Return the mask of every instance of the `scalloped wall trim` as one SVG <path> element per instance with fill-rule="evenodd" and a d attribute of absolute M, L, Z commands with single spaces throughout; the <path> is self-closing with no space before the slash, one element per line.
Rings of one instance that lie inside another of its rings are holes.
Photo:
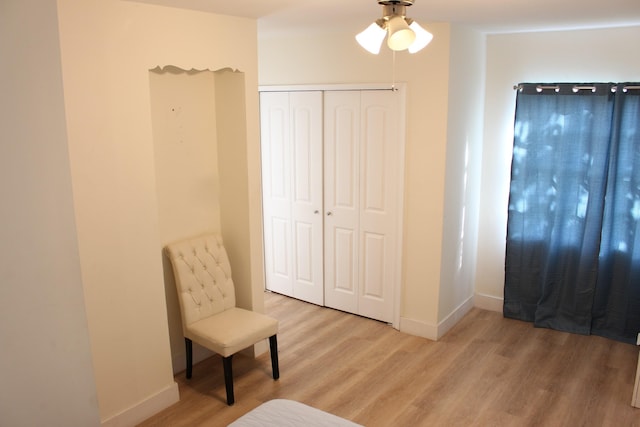
<path fill-rule="evenodd" d="M 150 69 L 150 71 L 162 74 L 164 73 L 179 74 L 187 72 L 187 74 L 196 73 L 207 71 L 212 72 L 225 72 L 240 73 L 244 73 L 243 71 L 229 67 L 225 67 L 214 70 L 210 68 L 196 69 L 197 68 L 186 69 L 173 65 L 167 65 L 161 66 L 159 65 L 154 68 Z"/>

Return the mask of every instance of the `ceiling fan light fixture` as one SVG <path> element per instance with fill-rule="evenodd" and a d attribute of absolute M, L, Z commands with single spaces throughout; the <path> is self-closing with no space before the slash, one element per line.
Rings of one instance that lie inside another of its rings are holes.
<path fill-rule="evenodd" d="M 409 28 L 409 26 L 403 17 L 397 15 L 390 18 L 387 24 L 388 37 L 387 44 L 389 48 L 395 51 L 399 51 L 407 49 L 415 40 L 416 36 L 413 30 Z"/>
<path fill-rule="evenodd" d="M 378 0 L 378 4 L 383 6 L 383 17 L 370 25 L 363 31 L 356 36 L 356 39 L 362 47 L 371 53 L 378 54 L 385 36 L 387 36 L 387 46 L 394 51 L 400 51 L 408 49 L 410 53 L 415 53 L 422 49 L 432 41 L 433 35 L 427 31 L 414 21 L 406 16 L 406 8 L 414 4 L 414 0 Z"/>
<path fill-rule="evenodd" d="M 370 25 L 356 36 L 356 39 L 363 48 L 373 54 L 378 54 L 382 45 L 382 43 L 387 33 L 383 26 L 385 21 L 379 20 Z"/>
<path fill-rule="evenodd" d="M 433 40 L 433 35 L 422 27 L 415 21 L 412 21 L 408 27 L 414 32 L 415 36 L 415 40 L 408 48 L 409 53 L 413 54 L 421 50 L 429 44 Z"/>

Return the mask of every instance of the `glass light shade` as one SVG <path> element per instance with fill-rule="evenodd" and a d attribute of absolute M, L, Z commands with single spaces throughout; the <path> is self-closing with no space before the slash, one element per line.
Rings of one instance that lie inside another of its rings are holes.
<path fill-rule="evenodd" d="M 375 22 L 374 22 L 362 32 L 356 35 L 356 39 L 359 44 L 365 49 L 371 53 L 378 54 L 380 50 L 383 40 L 386 35 L 386 31 L 382 28 Z"/>
<path fill-rule="evenodd" d="M 387 24 L 388 34 L 387 44 L 389 48 L 395 51 L 399 51 L 407 49 L 414 41 L 416 37 L 414 31 L 410 29 L 405 19 L 401 16 L 395 15 L 390 18 Z"/>
<path fill-rule="evenodd" d="M 416 37 L 414 41 L 408 48 L 409 53 L 415 53 L 419 51 L 425 47 L 430 43 L 433 38 L 433 35 L 422 27 L 414 20 L 409 27 L 414 32 Z"/>

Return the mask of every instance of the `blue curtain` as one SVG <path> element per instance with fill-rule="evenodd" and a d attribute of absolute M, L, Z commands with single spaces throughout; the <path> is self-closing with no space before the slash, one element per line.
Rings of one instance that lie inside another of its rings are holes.
<path fill-rule="evenodd" d="M 504 301 L 504 316 L 532 322 L 536 326 L 583 334 L 595 334 L 634 343 L 640 328 L 640 91 L 637 84 L 599 84 L 522 84 L 517 94 L 506 247 Z"/>

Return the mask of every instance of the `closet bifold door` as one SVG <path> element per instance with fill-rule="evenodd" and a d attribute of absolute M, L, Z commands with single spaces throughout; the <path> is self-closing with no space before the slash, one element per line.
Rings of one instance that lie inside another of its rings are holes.
<path fill-rule="evenodd" d="M 404 96 L 393 90 L 264 91 L 260 92 L 265 271 L 266 289 L 306 301 L 387 322 L 393 322 L 396 293 L 399 288 L 400 244 L 403 180 L 404 129 L 401 125 L 404 115 Z"/>
<path fill-rule="evenodd" d="M 323 306 L 323 293 L 322 170 L 322 91 L 301 91 L 297 92 L 260 92 L 262 176 L 263 182 L 263 199 L 265 274 L 266 289 Z"/>
<path fill-rule="evenodd" d="M 324 181 L 325 305 L 330 307 L 387 322 L 393 321 L 394 293 L 397 280 L 397 235 L 400 207 L 397 195 L 401 188 L 401 157 L 399 123 L 397 111 L 398 96 L 392 91 L 326 91 L 324 106 Z"/>

